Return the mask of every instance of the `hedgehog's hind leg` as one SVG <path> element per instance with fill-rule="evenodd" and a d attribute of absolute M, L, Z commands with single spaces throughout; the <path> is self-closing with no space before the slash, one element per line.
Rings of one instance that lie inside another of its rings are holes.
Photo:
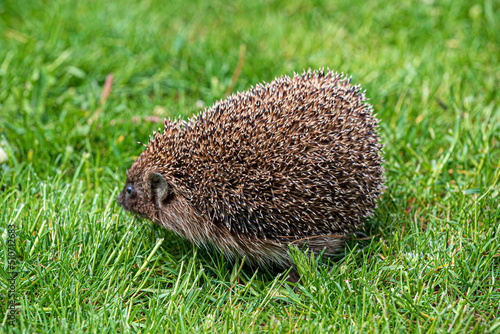
<path fill-rule="evenodd" d="M 300 280 L 301 278 L 299 274 L 295 265 L 291 267 L 287 277 L 286 281 L 290 283 L 300 283 Z"/>

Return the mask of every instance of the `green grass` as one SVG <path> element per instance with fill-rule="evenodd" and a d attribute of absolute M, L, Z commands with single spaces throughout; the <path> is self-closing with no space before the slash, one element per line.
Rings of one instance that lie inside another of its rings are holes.
<path fill-rule="evenodd" d="M 500 4 L 496 1 L 437 0 L 393 2 L 383 1 L 207 1 L 132 1 L 0 0 L 0 145 L 10 158 L 0 166 L 0 330 L 11 333 L 104 332 L 321 332 L 439 332 L 443 333 L 500 332 L 500 93 Z M 221 256 L 196 248 L 175 235 L 124 213 L 114 199 L 123 184 L 126 170 L 143 148 L 140 144 L 161 124 L 143 120 L 145 116 L 186 117 L 224 97 L 227 90 L 244 90 L 254 84 L 308 68 L 327 67 L 352 74 L 354 82 L 362 84 L 380 118 L 384 143 L 388 186 L 375 217 L 366 224 L 371 240 L 364 249 L 348 251 L 340 261 L 333 263 L 330 271 L 300 254 L 295 254 L 304 282 L 294 290 L 273 275 L 232 266 Z M 17 279 L 16 284 L 18 307 L 14 329 L 6 324 L 8 278 L 7 229 L 7 224 L 16 224 Z M 112 72 L 114 77 L 112 91 L 103 105 L 100 101 L 106 76 Z M 239 62 L 242 66 L 240 75 L 234 75 Z"/>

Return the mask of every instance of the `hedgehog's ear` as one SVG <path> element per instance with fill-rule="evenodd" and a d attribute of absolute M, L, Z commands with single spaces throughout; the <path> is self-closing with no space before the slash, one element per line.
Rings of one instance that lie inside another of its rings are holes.
<path fill-rule="evenodd" d="M 168 183 L 164 177 L 159 173 L 151 173 L 149 177 L 150 181 L 151 189 L 157 203 L 160 204 L 165 200 L 169 193 L 169 187 Z"/>

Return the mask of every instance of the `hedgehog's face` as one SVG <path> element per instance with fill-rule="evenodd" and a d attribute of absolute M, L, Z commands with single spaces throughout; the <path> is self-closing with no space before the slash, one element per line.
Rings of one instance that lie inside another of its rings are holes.
<path fill-rule="evenodd" d="M 176 189 L 169 184 L 163 175 L 148 168 L 142 168 L 139 158 L 127 173 L 127 178 L 125 186 L 118 196 L 117 199 L 120 205 L 125 209 L 148 219 L 193 241 L 197 241 L 208 238 L 203 234 L 207 229 L 200 229 L 201 224 L 195 209 L 185 198 L 177 193 Z M 149 170 L 145 173 L 142 171 Z"/>
<path fill-rule="evenodd" d="M 133 166 L 127 174 L 127 178 L 125 186 L 117 197 L 117 200 L 124 209 L 135 213 L 141 216 L 149 219 L 155 222 L 158 222 L 158 210 L 162 208 L 171 196 L 172 192 L 166 180 L 161 174 L 154 172 L 150 172 L 145 175 L 138 175 L 131 172 L 133 170 Z"/>

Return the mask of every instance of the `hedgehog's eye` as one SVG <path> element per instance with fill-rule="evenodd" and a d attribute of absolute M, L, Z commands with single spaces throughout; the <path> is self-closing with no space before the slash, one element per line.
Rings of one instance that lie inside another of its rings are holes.
<path fill-rule="evenodd" d="M 133 190 L 132 186 L 128 185 L 130 186 L 127 186 L 126 190 L 127 194 L 131 195 L 133 191 Z"/>

